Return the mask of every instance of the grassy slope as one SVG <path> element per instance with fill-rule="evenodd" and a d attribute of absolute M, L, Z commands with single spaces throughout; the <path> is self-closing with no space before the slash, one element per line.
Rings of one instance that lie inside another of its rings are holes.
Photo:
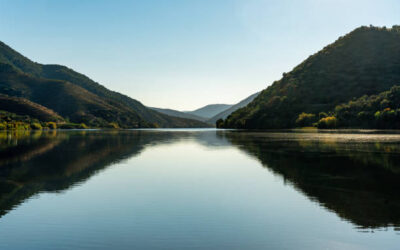
<path fill-rule="evenodd" d="M 30 117 L 35 118 L 41 121 L 63 121 L 63 118 L 55 112 L 39 104 L 30 101 L 24 98 L 12 97 L 5 95 L 0 94 L 0 110 L 6 110 L 9 112 L 15 113 L 18 115 L 27 115 Z"/>

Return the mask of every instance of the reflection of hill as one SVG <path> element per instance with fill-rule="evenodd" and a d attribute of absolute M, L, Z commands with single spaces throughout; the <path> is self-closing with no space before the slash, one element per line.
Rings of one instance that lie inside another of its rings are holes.
<path fill-rule="evenodd" d="M 193 140 L 208 147 L 220 147 L 232 144 L 250 155 L 259 159 L 265 167 L 271 170 L 313 200 L 347 220 L 361 227 L 374 228 L 400 225 L 400 197 L 398 193 L 400 185 L 400 145 L 395 143 L 398 137 L 369 135 L 365 136 L 322 134 L 298 134 L 234 132 L 224 131 L 219 132 L 181 131 L 140 131 L 129 131 L 53 131 L 30 134 L 0 134 L 0 216 L 33 195 L 42 192 L 55 192 L 65 190 L 84 181 L 112 164 L 141 153 L 145 148 L 161 144 L 175 143 L 180 141 Z"/>
<path fill-rule="evenodd" d="M 367 140 L 361 143 L 356 143 L 363 138 L 353 139 L 349 136 L 335 135 L 301 135 L 257 133 L 233 133 L 220 134 L 227 138 L 235 145 L 249 154 L 258 158 L 264 166 L 276 173 L 310 198 L 345 219 L 361 227 L 374 228 L 400 225 L 400 197 L 398 193 L 400 189 L 400 144 L 385 142 L 384 137 L 375 138 L 364 136 Z"/>
<path fill-rule="evenodd" d="M 68 132 L 59 132 L 49 135 L 48 133 L 32 136 L 28 134 L 24 136 L 19 136 L 17 140 L 15 135 L 11 136 L 0 137 L 2 148 L 0 152 L 0 215 L 4 215 L 11 209 L 33 195 L 45 191 L 58 191 L 67 189 L 76 184 L 86 180 L 101 170 L 112 164 L 139 153 L 147 146 L 162 143 L 168 143 L 181 137 L 190 137 L 190 134 L 181 134 L 165 132 L 161 133 L 140 131 L 94 131 L 86 132 L 82 131 Z"/>

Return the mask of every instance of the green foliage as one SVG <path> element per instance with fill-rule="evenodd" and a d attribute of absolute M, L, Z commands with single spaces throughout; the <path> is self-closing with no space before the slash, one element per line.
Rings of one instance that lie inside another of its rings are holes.
<path fill-rule="evenodd" d="M 84 123 L 80 123 L 79 126 L 80 129 L 88 129 L 89 127 Z"/>
<path fill-rule="evenodd" d="M 160 125 L 157 123 L 153 123 L 149 126 L 152 128 L 160 128 Z"/>
<path fill-rule="evenodd" d="M 300 114 L 296 120 L 296 125 L 299 127 L 306 127 L 311 126 L 317 121 L 317 117 L 313 114 L 304 113 L 304 112 Z"/>
<path fill-rule="evenodd" d="M 110 122 L 110 124 L 109 122 L 107 128 L 118 129 L 119 127 L 119 125 L 118 124 L 114 122 Z"/>
<path fill-rule="evenodd" d="M 37 130 L 41 130 L 42 128 L 41 124 L 39 123 L 33 122 L 35 123 L 31 123 L 30 125 L 31 129 Z"/>
<path fill-rule="evenodd" d="M 60 129 L 75 129 L 77 128 L 77 124 L 71 123 L 61 123 L 60 125 L 59 123 L 57 127 Z"/>
<path fill-rule="evenodd" d="M 57 127 L 61 129 L 88 129 L 88 126 L 86 124 L 82 123 L 60 123 L 62 124 L 58 124 Z"/>
<path fill-rule="evenodd" d="M 47 122 L 46 124 L 46 128 L 47 127 L 50 129 L 57 129 L 57 124 L 54 122 Z"/>
<path fill-rule="evenodd" d="M 400 128 L 400 86 L 393 86 L 389 91 L 385 91 L 377 95 L 363 96 L 357 99 L 344 104 L 339 105 L 335 108 L 335 112 L 338 119 L 338 124 L 342 127 L 377 128 L 388 129 L 396 129 Z"/>
<path fill-rule="evenodd" d="M 43 122 L 25 115 L 19 115 L 5 111 L 0 111 L 0 130 L 32 130 L 53 129 L 57 129 L 57 127 L 64 129 L 85 129 L 90 128 L 86 124 L 82 123 L 67 123 L 63 122 L 58 124 L 55 122 Z"/>
<path fill-rule="evenodd" d="M 216 122 L 216 127 L 219 128 L 223 128 L 224 124 L 224 123 L 223 119 L 218 119 Z"/>
<path fill-rule="evenodd" d="M 26 115 L 19 115 L 12 113 L 4 111 L 0 111 L 0 130 L 30 130 L 31 128 L 31 124 L 37 124 L 41 126 L 39 121 L 30 117 Z"/>
<path fill-rule="evenodd" d="M 330 116 L 328 114 L 324 112 L 320 112 L 318 116 L 319 120 L 320 119 Z"/>
<path fill-rule="evenodd" d="M 30 124 L 24 123 L 25 122 L 15 121 L 10 121 L 12 122 L 7 122 L 6 127 L 7 130 L 29 130 L 30 128 Z"/>
<path fill-rule="evenodd" d="M 400 30 L 397 26 L 391 29 L 371 27 L 361 27 L 348 34 L 310 57 L 263 91 L 247 106 L 234 112 L 224 121 L 223 126 L 230 128 L 248 128 L 252 129 L 279 128 L 288 128 L 295 127 L 298 114 L 303 113 L 320 114 L 332 112 L 337 105 L 365 95 L 375 95 L 395 85 L 400 83 Z M 380 110 L 389 105 L 384 99 L 378 104 L 382 106 Z M 365 116 L 362 112 L 360 118 Z"/>
<path fill-rule="evenodd" d="M 337 121 L 336 117 L 332 116 L 328 116 L 323 118 L 318 121 L 317 126 L 319 128 L 326 128 L 328 129 L 337 128 Z"/>

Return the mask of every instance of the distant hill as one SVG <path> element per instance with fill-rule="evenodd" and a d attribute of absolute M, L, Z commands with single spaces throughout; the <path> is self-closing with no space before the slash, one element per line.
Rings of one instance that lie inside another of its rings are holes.
<path fill-rule="evenodd" d="M 233 106 L 229 104 L 211 104 L 195 110 L 193 111 L 185 111 L 185 113 L 202 117 L 209 119 L 221 112 Z"/>
<path fill-rule="evenodd" d="M 172 116 L 184 118 L 197 120 L 205 122 L 214 125 L 218 119 L 224 119 L 233 112 L 240 108 L 244 107 L 254 99 L 259 93 L 259 92 L 250 96 L 236 104 L 232 105 L 226 104 L 211 104 L 193 111 L 180 111 L 169 109 L 156 108 L 150 107 L 152 109 L 161 113 L 166 114 Z M 217 112 L 219 112 L 210 118 L 209 116 Z"/>
<path fill-rule="evenodd" d="M 167 109 L 151 107 L 147 107 L 160 113 L 162 113 L 171 116 L 188 119 L 192 119 L 205 122 L 206 118 L 194 115 L 180 111 L 175 110 L 171 109 Z"/>
<path fill-rule="evenodd" d="M 253 94 L 245 99 L 225 110 L 219 113 L 207 120 L 205 121 L 211 124 L 215 124 L 217 120 L 221 119 L 225 119 L 232 113 L 240 108 L 244 107 L 254 100 L 258 95 L 261 92 L 256 92 L 258 93 Z"/>
<path fill-rule="evenodd" d="M 18 115 L 26 115 L 32 118 L 35 118 L 41 121 L 59 121 L 57 122 L 63 121 L 63 118 L 52 110 L 49 109 L 41 105 L 32 102 L 24 98 L 12 97 L 6 95 L 0 94 L 0 110 L 6 110 L 9 112 L 14 113 Z"/>
<path fill-rule="evenodd" d="M 157 126 L 164 127 L 203 127 L 210 126 L 200 121 L 169 116 L 150 109 L 146 107 L 136 100 L 122 94 L 109 90 L 103 86 L 95 82 L 84 75 L 76 72 L 64 66 L 58 65 L 44 65 L 33 62 L 0 41 L 0 72 L 2 81 L 0 83 L 0 93 L 6 94 L 12 96 L 23 97 L 53 110 L 75 122 L 84 122 L 91 126 L 103 126 L 108 123 L 112 122 L 116 122 L 122 127 L 153 127 Z"/>
<path fill-rule="evenodd" d="M 234 112 L 219 126 L 229 128 L 263 129 L 268 128 L 288 128 L 296 126 L 296 121 L 303 112 L 317 116 L 323 111 L 331 115 L 335 115 L 334 110 L 335 106 L 348 102 L 354 98 L 358 98 L 364 95 L 374 95 L 389 90 L 392 86 L 400 84 L 400 26 L 394 26 L 390 29 L 374 27 L 360 27 L 311 56 L 288 73 L 283 74 L 283 77 L 261 92 L 249 105 Z"/>

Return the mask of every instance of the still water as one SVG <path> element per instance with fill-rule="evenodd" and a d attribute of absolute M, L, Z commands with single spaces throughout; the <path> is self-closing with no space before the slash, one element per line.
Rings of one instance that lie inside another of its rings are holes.
<path fill-rule="evenodd" d="M 393 132 L 357 131 L 306 132 L 298 131 L 255 132 L 210 130 L 128 130 L 124 131 L 78 131 L 18 132 L 0 134 L 0 249 L 400 249 L 400 135 Z"/>

